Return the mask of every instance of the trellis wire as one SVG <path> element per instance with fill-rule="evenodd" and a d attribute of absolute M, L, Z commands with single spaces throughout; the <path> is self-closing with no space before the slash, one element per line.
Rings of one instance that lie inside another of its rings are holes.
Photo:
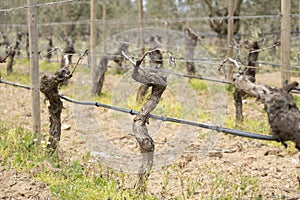
<path fill-rule="evenodd" d="M 173 75 L 181 77 L 192 78 L 207 81 L 219 83 L 224 84 L 232 84 L 230 81 L 226 80 L 219 79 L 208 77 L 204 77 L 200 75 L 193 75 L 181 73 L 165 69 L 159 69 L 143 67 L 146 70 L 150 71 L 154 71 L 166 74 Z M 264 65 L 267 65 L 271 67 L 279 67 L 282 65 L 278 64 L 270 63 L 262 61 L 258 61 L 253 63 Z M 199 64 L 217 65 L 220 65 L 220 63 L 210 62 L 196 62 Z M 128 69 L 132 69 L 132 67 L 123 66 L 117 67 L 111 67 L 109 68 Z M 291 70 L 284 70 L 291 73 L 300 73 L 299 71 Z M 296 94 L 300 94 L 300 91 L 296 90 L 292 90 L 291 92 Z M 177 62 L 179 61 L 177 60 L 183 60 L 185 63 L 185 58 L 179 57 L 181 58 L 176 58 Z M 193 59 L 193 61 L 202 61 L 206 59 L 204 59 Z M 291 66 L 291 68 L 299 69 L 300 67 L 298 66 Z M 61 61 L 55 60 L 49 60 L 52 62 L 59 62 Z M 112 55 L 116 56 L 120 56 L 121 55 L 107 54 L 108 55 L 112 56 Z M 246 66 L 249 68 L 258 68 L 256 67 Z M 80 65 L 89 66 L 88 64 L 87 64 L 82 64 Z M 44 51 L 40 51 L 40 55 L 42 55 L 42 52 Z M 80 55 L 78 54 L 69 54 L 72 55 Z M 220 60 L 219 58 L 215 58 L 216 60 Z M 22 57 L 25 58 L 27 57 Z M 42 58 L 44 61 L 43 57 Z"/>
<path fill-rule="evenodd" d="M 143 69 L 150 71 L 154 71 L 166 74 L 173 75 L 181 77 L 191 78 L 196 79 L 213 82 L 224 84 L 232 84 L 230 81 L 222 79 L 218 79 L 209 77 L 204 77 L 200 75 L 193 75 L 181 73 L 165 69 L 159 69 L 143 67 Z M 254 62 L 254 63 L 263 65 L 267 65 L 271 67 L 276 67 L 276 68 L 281 66 L 280 64 L 276 64 L 265 62 L 260 61 L 258 62 Z M 109 68 L 124 69 L 132 69 L 132 67 L 122 66 L 112 66 Z M 214 65 L 218 65 L 221 63 L 205 62 L 198 62 L 198 63 Z M 300 73 L 299 71 L 288 70 L 284 70 L 291 73 Z M 296 90 L 292 90 L 291 92 L 293 93 L 300 94 L 300 91 Z M 61 61 L 55 60 L 50 60 L 50 62 L 57 62 L 59 63 Z M 298 66 L 291 66 L 291 68 L 294 68 L 299 69 L 300 67 Z M 80 64 L 84 66 L 89 66 L 89 64 Z M 249 68 L 258 68 L 256 67 L 246 66 Z M 77 54 L 70 54 L 73 55 L 79 55 Z M 195 60 L 200 60 L 198 59 L 192 59 Z M 24 57 L 22 58 L 26 58 L 28 57 Z M 42 60 L 46 60 L 44 59 L 42 58 Z M 115 55 L 118 56 L 120 55 Z"/>
<path fill-rule="evenodd" d="M 220 63 L 215 62 L 211 62 L 211 60 L 220 61 L 224 60 L 223 58 L 211 57 L 207 58 L 199 58 L 189 59 L 189 61 L 197 61 L 197 64 L 204 64 L 215 65 L 219 65 Z M 254 63 L 264 65 L 268 65 L 272 67 L 281 67 L 281 64 L 271 63 L 270 63 L 266 61 L 254 61 Z M 106 56 L 121 56 L 118 54 L 113 54 L 102 52 L 98 52 L 99 55 Z M 187 59 L 181 56 L 179 57 L 174 57 L 176 60 L 176 62 L 186 62 L 187 60 Z M 44 54 L 48 54 L 49 53 L 46 49 L 44 50 L 39 50 L 41 58 L 44 59 Z M 300 66 L 294 65 L 292 65 L 291 68 L 300 69 Z M 77 56 L 80 54 L 76 53 L 72 54 L 72 53 L 67 54 L 70 55 Z M 28 53 L 24 50 L 19 50 L 17 51 L 24 53 Z M 290 70 L 286 70 L 289 71 L 292 73 L 297 73 L 297 71 Z M 16 56 L 18 58 L 26 58 L 28 57 Z M 255 68 L 257 67 L 246 66 L 249 68 Z M 63 49 L 60 47 L 56 48 L 52 48 L 55 49 L 59 49 L 57 48 Z M 55 51 L 52 55 L 56 55 Z M 144 59 L 147 60 L 147 58 Z M 246 60 L 243 61 L 246 62 Z"/>
<path fill-rule="evenodd" d="M 203 123 L 191 121 L 183 119 L 170 117 L 151 114 L 148 117 L 158 120 L 176 123 L 180 124 L 184 124 L 212 130 L 237 136 L 245 137 L 255 139 L 271 141 L 276 141 L 276 139 L 269 135 L 266 135 L 249 132 L 227 128 L 226 128 L 219 126 L 211 125 Z M 72 99 L 62 94 L 59 94 L 60 98 L 69 102 L 76 104 L 91 106 L 101 107 L 117 111 L 119 112 L 128 113 L 132 115 L 136 115 L 140 112 L 127 108 L 123 108 L 101 103 L 100 102 L 82 101 Z M 26 85 L 16 83 L 5 80 L 0 79 L 0 83 L 3 83 L 14 86 L 29 90 L 31 89 L 31 87 Z"/>
<path fill-rule="evenodd" d="M 38 4 L 38 3 L 30 7 L 37 7 L 37 8 L 53 6 L 53 5 L 67 3 L 75 2 L 76 4 L 83 3 L 88 3 L 86 2 L 80 2 L 79 0 L 79 2 L 75 0 L 61 0 L 63 1 L 58 1 L 43 3 Z M 13 8 L 4 9 L 0 9 L 0 13 L 6 13 L 4 14 L 11 12 L 15 12 L 22 9 L 26 9 L 31 8 L 27 5 L 22 6 Z"/>

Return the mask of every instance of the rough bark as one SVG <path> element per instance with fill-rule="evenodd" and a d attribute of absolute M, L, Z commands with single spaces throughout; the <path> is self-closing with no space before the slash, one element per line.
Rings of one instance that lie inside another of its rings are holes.
<path fill-rule="evenodd" d="M 17 34 L 17 41 L 19 44 L 15 46 L 17 47 L 15 47 L 16 55 L 20 56 L 19 55 L 21 54 L 20 45 L 18 45 L 21 43 L 23 35 L 23 33 L 19 32 Z"/>
<path fill-rule="evenodd" d="M 68 67 L 69 67 L 68 65 L 72 64 L 72 58 L 73 54 L 77 53 L 76 52 L 74 46 L 74 42 L 72 38 L 71 37 L 67 37 L 65 43 L 66 41 L 66 45 L 64 49 L 61 61 L 61 68 Z M 66 58 L 68 59 L 65 59 L 65 54 L 67 56 Z"/>
<path fill-rule="evenodd" d="M 9 58 L 7 65 L 7 74 L 9 74 L 13 72 L 13 68 L 14 58 L 16 54 L 17 54 L 19 50 L 19 46 L 22 38 L 22 34 L 18 32 L 16 41 L 14 45 L 15 46 L 9 47 L 8 47 L 7 51 L 9 54 L 8 58 Z"/>
<path fill-rule="evenodd" d="M 47 38 L 48 40 L 48 45 L 46 57 L 48 62 L 50 62 L 50 61 L 52 57 L 53 51 L 52 53 L 53 49 L 53 43 L 52 38 Z"/>
<path fill-rule="evenodd" d="M 95 87 L 95 91 L 93 91 L 93 95 L 94 94 L 98 96 L 100 96 L 102 91 L 103 86 L 105 78 L 105 73 L 107 69 L 108 62 L 108 58 L 105 56 L 103 57 L 102 57 L 100 61 L 100 65 L 97 73 L 99 77 L 99 78 Z"/>
<path fill-rule="evenodd" d="M 140 66 L 144 59 L 146 55 L 153 51 L 150 51 L 145 53 L 143 57 L 135 63 L 134 68 L 132 75 L 132 78 L 136 81 L 152 88 L 151 95 L 149 99 L 145 102 L 140 111 L 138 115 L 134 118 L 133 123 L 133 131 L 140 148 L 140 152 L 141 152 L 143 156 L 143 160 L 140 168 L 138 185 L 139 189 L 143 185 L 145 177 L 150 171 L 152 167 L 153 163 L 153 159 L 155 146 L 153 140 L 149 134 L 145 123 L 149 123 L 149 115 L 155 108 L 158 104 L 163 93 L 167 86 L 167 78 L 156 73 L 148 72 L 143 70 Z"/>
<path fill-rule="evenodd" d="M 249 49 L 248 60 L 248 61 L 247 65 L 243 71 L 243 74 L 246 75 L 251 82 L 255 82 L 256 78 L 255 79 L 257 69 L 257 65 L 256 62 L 258 58 L 259 54 L 259 48 L 258 41 L 250 41 L 246 40 L 244 44 L 245 48 L 248 49 Z M 243 107 L 242 100 L 243 96 L 245 96 L 245 93 L 237 89 L 236 89 L 234 93 L 234 97 L 236 114 L 236 121 L 238 122 L 242 122 L 243 120 L 243 110 L 242 105 Z"/>
<path fill-rule="evenodd" d="M 27 55 L 28 61 L 30 58 L 29 45 L 29 34 L 27 31 L 26 36 L 26 46 L 25 47 Z"/>
<path fill-rule="evenodd" d="M 0 63 L 5 63 L 7 58 L 8 58 L 10 54 L 9 50 L 6 55 L 4 57 L 0 56 Z"/>
<path fill-rule="evenodd" d="M 121 67 L 124 61 L 124 57 L 122 56 L 122 52 L 128 52 L 129 44 L 125 43 L 120 43 L 118 50 L 111 56 L 110 56 L 111 58 L 110 59 L 114 61 L 114 62 L 118 64 L 119 67 Z"/>
<path fill-rule="evenodd" d="M 50 104 L 48 107 L 50 124 L 49 135 L 49 142 L 47 146 L 47 147 L 53 149 L 54 151 L 57 147 L 59 140 L 60 142 L 61 130 L 61 114 L 63 106 L 63 105 L 58 93 L 58 89 L 59 85 L 63 83 L 65 80 L 70 78 L 71 76 L 69 70 L 66 68 L 62 68 L 57 71 L 56 71 L 54 75 L 47 74 L 42 76 L 40 80 L 40 90 L 46 97 Z"/>
<path fill-rule="evenodd" d="M 234 74 L 234 85 L 236 89 L 240 90 L 250 96 L 256 97 L 260 101 L 264 104 L 265 110 L 268 116 L 268 120 L 270 127 L 270 132 L 277 141 L 282 143 L 286 146 L 285 141 L 293 141 L 295 144 L 297 149 L 300 150 L 300 113 L 298 108 L 292 96 L 289 92 L 297 87 L 299 83 L 294 82 L 282 88 L 275 88 L 265 85 L 259 85 L 252 82 L 247 75 L 241 74 Z"/>
<path fill-rule="evenodd" d="M 72 38 L 71 37 L 67 37 L 66 41 L 66 45 L 63 51 L 61 62 L 61 68 L 65 68 L 65 69 L 69 70 L 69 65 L 73 64 L 72 63 L 72 58 L 73 54 L 77 53 L 76 52 L 74 46 L 74 42 Z M 67 85 L 68 83 L 68 79 L 65 79 L 63 83 L 61 84 L 63 85 Z"/>
<path fill-rule="evenodd" d="M 138 89 L 136 98 L 136 102 L 143 102 L 145 98 L 149 88 L 151 88 L 147 85 L 141 84 L 143 85 L 140 85 Z"/>
<path fill-rule="evenodd" d="M 3 40 L 1 43 L 1 45 L 5 45 L 6 49 L 5 47 L 6 51 L 5 53 L 8 54 L 9 52 L 9 45 L 10 47 L 9 41 L 6 35 L 5 35 L 0 32 L 1 35 Z"/>
<path fill-rule="evenodd" d="M 206 5 L 207 5 L 210 12 L 209 16 L 212 17 L 216 17 L 220 18 L 220 19 L 212 18 L 213 19 L 209 20 L 209 24 L 212 30 L 219 34 L 227 34 L 227 30 L 228 26 L 227 27 L 228 21 L 228 20 L 226 17 L 228 16 L 228 9 L 226 8 L 221 9 L 213 7 L 210 0 L 205 0 Z M 237 0 L 235 1 L 234 16 L 239 16 L 241 8 L 242 0 Z M 234 34 L 238 33 L 240 25 L 240 20 L 238 19 L 234 19 Z M 226 19 L 223 19 L 221 18 L 225 18 Z"/>
<path fill-rule="evenodd" d="M 259 50 L 260 49 L 258 43 L 258 41 L 250 41 L 246 40 L 244 44 L 245 48 L 249 50 L 248 59 L 248 63 L 244 71 L 244 74 L 249 76 L 250 80 L 250 81 L 255 82 L 256 78 L 255 79 L 257 69 L 257 65 L 256 63 L 258 59 L 259 53 L 258 49 Z"/>
<path fill-rule="evenodd" d="M 59 140 L 60 142 L 61 130 L 61 114 L 63 106 L 63 105 L 58 93 L 59 86 L 63 84 L 66 80 L 70 79 L 75 70 L 78 65 L 80 60 L 85 56 L 86 56 L 88 51 L 86 50 L 79 58 L 75 65 L 74 66 L 71 72 L 70 72 L 68 68 L 66 67 L 61 68 L 54 73 L 53 75 L 49 74 L 47 74 L 43 75 L 40 79 L 40 90 L 46 97 L 50 104 L 48 107 L 50 124 L 49 134 L 49 138 L 47 147 L 53 150 L 56 150 Z"/>
<path fill-rule="evenodd" d="M 235 89 L 234 94 L 235 109 L 236 117 L 236 121 L 238 122 L 242 122 L 243 120 L 243 108 L 242 97 L 244 93 L 241 91 L 237 89 Z"/>
<path fill-rule="evenodd" d="M 161 46 L 162 40 L 161 36 L 155 35 L 157 36 L 151 36 L 150 39 L 150 50 L 154 50 L 150 53 L 149 52 L 150 59 L 150 63 L 152 68 L 159 69 L 163 67 L 163 56 L 162 52 L 158 49 L 157 48 Z"/>
<path fill-rule="evenodd" d="M 118 67 L 122 67 L 124 61 L 124 57 L 122 56 L 122 52 L 127 52 L 129 47 L 130 46 L 126 43 L 120 43 L 120 45 L 117 51 L 111 55 L 106 55 L 102 56 L 100 60 L 99 67 L 96 72 L 99 78 L 95 86 L 93 86 L 92 93 L 93 95 L 97 95 L 97 96 L 101 95 L 102 90 L 105 78 L 105 73 L 107 69 L 109 60 L 113 60 L 116 64 L 117 62 Z M 121 73 L 121 70 L 119 70 L 117 71 Z"/>
<path fill-rule="evenodd" d="M 13 72 L 13 68 L 14 58 L 16 54 L 15 51 L 12 50 L 10 53 L 8 62 L 7 63 L 7 67 L 6 71 L 7 69 L 7 74 L 11 74 Z"/>
<path fill-rule="evenodd" d="M 195 65 L 193 59 L 194 61 L 194 52 L 197 45 L 197 41 L 199 40 L 198 36 L 189 28 L 186 28 L 185 31 L 187 37 L 186 38 L 186 66 L 188 74 L 193 75 L 196 73 Z"/>
<path fill-rule="evenodd" d="M 150 62 L 151 68 L 158 69 L 162 68 L 163 66 L 163 56 L 162 52 L 158 49 L 157 49 L 160 45 L 161 47 L 161 37 L 156 35 L 157 36 L 151 36 L 150 39 L 150 54 L 149 52 Z M 138 89 L 136 99 L 137 102 L 143 102 L 147 93 L 149 88 L 151 88 L 147 85 L 143 84 Z M 153 72 L 155 72 L 154 70 Z"/>

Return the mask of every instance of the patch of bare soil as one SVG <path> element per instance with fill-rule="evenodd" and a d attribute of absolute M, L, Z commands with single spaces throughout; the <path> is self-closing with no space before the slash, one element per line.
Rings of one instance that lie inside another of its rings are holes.
<path fill-rule="evenodd" d="M 270 73 L 257 74 L 256 80 L 258 84 L 264 84 L 276 87 L 281 87 L 281 72 L 279 71 Z M 291 78 L 290 82 L 297 81 L 299 84 L 300 82 L 300 77 L 298 73 L 297 76 L 293 76 L 289 77 Z"/>
<path fill-rule="evenodd" d="M 38 182 L 31 177 L 31 175 L 27 174 L 20 173 L 14 170 L 5 170 L 1 165 L 0 168 L 0 185 L 1 183 L 0 198 L 3 199 L 8 199 L 25 200 L 29 199 L 34 200 L 38 199 L 45 200 L 50 199 L 51 195 L 48 188 L 46 184 Z"/>
<path fill-rule="evenodd" d="M 299 189 L 299 156 L 295 153 L 290 153 L 282 146 L 267 142 L 237 137 L 220 133 L 213 133 L 197 127 L 196 131 L 199 137 L 195 137 L 191 143 L 187 144 L 188 148 L 179 153 L 173 163 L 179 164 L 169 168 L 156 169 L 151 173 L 147 187 L 147 192 L 154 194 L 163 199 L 170 199 L 175 196 L 179 196 L 189 191 L 190 199 L 209 198 L 214 198 L 219 195 L 210 196 L 213 191 L 217 194 L 225 194 L 232 193 L 237 194 L 231 198 L 251 199 L 258 194 L 264 199 L 283 199 L 300 198 Z M 82 157 L 88 149 L 86 141 L 87 134 L 103 130 L 109 137 L 105 138 L 113 144 L 126 147 L 125 151 L 138 151 L 136 142 L 134 137 L 119 131 L 119 126 L 112 124 L 115 112 L 98 107 L 96 112 L 100 130 L 94 129 L 85 118 L 89 118 L 89 108 L 76 107 L 82 111 L 73 113 L 74 104 L 64 102 L 63 118 L 63 125 L 71 126 L 62 132 L 61 144 L 59 148 L 61 159 L 77 159 Z M 25 90 L 6 85 L 0 84 L 0 120 L 9 123 L 13 122 L 18 126 L 22 126 L 31 129 L 30 100 L 30 93 Z M 1 169 L 0 184 L 0 197 L 7 199 L 11 198 L 20 199 L 36 198 L 45 199 L 49 198 L 49 192 L 44 184 L 36 182 L 29 174 L 19 174 L 14 171 Z M 165 128 L 154 137 L 167 138 L 159 140 L 157 147 L 163 146 L 177 129 L 167 122 L 169 130 Z M 265 75 L 259 75 L 258 82 L 277 84 L 280 79 L 278 73 L 269 73 Z M 109 74 L 106 78 L 104 89 L 110 91 L 118 84 L 118 75 Z M 47 134 L 49 122 L 47 108 L 42 102 L 42 114 L 43 133 Z M 265 119 L 265 115 L 260 109 L 245 110 L 245 115 Z M 200 135 L 215 134 L 213 145 L 206 149 L 206 141 Z M 234 115 L 234 103 L 228 100 L 226 114 Z M 95 139 L 95 146 L 104 145 L 96 135 L 90 137 Z M 197 102 L 203 108 L 209 109 L 208 102 Z M 75 118 L 80 120 L 86 127 L 79 127 L 80 123 L 76 123 Z M 132 187 L 134 182 L 128 182 L 128 186 Z M 166 144 L 172 147 L 177 145 L 176 144 Z M 257 108 L 263 108 L 260 104 Z M 196 121 L 198 119 L 190 119 Z"/>
<path fill-rule="evenodd" d="M 30 91 L 4 84 L 0 84 L 0 121 L 3 122 L 9 126 L 16 127 L 22 127 L 31 131 L 32 127 L 31 102 L 31 96 Z M 0 199 L 17 199 L 15 200 L 39 199 L 43 200 L 52 199 L 48 186 L 43 183 L 36 181 L 32 175 L 19 172 L 12 169 L 8 170 L 1 166 L 2 164 L 0 158 Z M 62 142 L 59 146 L 58 150 L 60 159 L 71 162 L 82 158 L 87 152 L 83 141 L 79 137 L 79 135 L 76 131 L 76 127 L 70 115 L 72 106 L 73 105 L 64 103 L 64 107 L 62 115 L 62 133 L 61 140 Z M 44 140 L 47 139 L 49 128 L 49 117 L 47 107 L 48 105 L 42 93 L 40 97 L 41 113 L 41 127 Z M 5 80 L 5 75 L 1 77 Z M 20 70 L 19 68 L 14 70 Z M 28 69 L 24 69 L 25 72 Z"/>

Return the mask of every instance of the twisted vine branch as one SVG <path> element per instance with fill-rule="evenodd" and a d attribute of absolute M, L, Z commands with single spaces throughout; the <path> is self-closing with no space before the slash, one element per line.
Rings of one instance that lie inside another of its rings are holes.
<path fill-rule="evenodd" d="M 145 71 L 140 66 L 146 56 L 156 50 L 152 50 L 144 53 L 141 59 L 136 62 L 130 58 L 122 51 L 122 55 L 134 65 L 134 69 L 132 74 L 132 78 L 136 81 L 148 86 L 152 87 L 151 95 L 149 99 L 145 102 L 138 115 L 134 118 L 133 123 L 133 131 L 140 148 L 140 150 L 143 156 L 143 160 L 140 168 L 139 175 L 139 180 L 138 185 L 139 187 L 143 186 L 144 178 L 152 168 L 153 162 L 154 151 L 155 147 L 154 142 L 150 135 L 149 135 L 146 123 L 149 123 L 149 115 L 155 108 L 158 104 L 162 95 L 165 90 L 167 86 L 167 78 L 157 73 L 153 73 Z"/>

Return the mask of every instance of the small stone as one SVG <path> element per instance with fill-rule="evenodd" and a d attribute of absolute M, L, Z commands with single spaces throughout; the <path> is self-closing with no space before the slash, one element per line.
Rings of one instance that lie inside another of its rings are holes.
<path fill-rule="evenodd" d="M 65 124 L 63 125 L 62 126 L 62 130 L 70 130 L 71 129 L 71 125 Z"/>

